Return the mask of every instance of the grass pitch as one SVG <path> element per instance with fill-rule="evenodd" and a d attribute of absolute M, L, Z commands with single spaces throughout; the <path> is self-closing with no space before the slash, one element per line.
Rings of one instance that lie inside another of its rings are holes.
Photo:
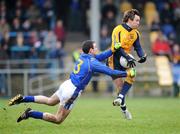
<path fill-rule="evenodd" d="M 112 104 L 113 98 L 87 98 L 82 96 L 76 103 L 74 108 L 63 124 L 57 125 L 39 120 L 31 119 L 17 123 L 16 122 L 17 117 L 28 107 L 32 108 L 39 111 L 55 113 L 58 107 L 53 107 L 36 104 L 22 104 L 10 107 L 7 107 L 7 99 L 0 99 L 0 134 L 119 134 L 180 134 L 180 100 L 171 98 L 137 98 L 127 99 L 128 108 L 131 112 L 133 116 L 133 120 L 125 120 L 122 115 L 118 107 L 113 107 Z M 2 108 L 6 106 L 6 111 Z"/>

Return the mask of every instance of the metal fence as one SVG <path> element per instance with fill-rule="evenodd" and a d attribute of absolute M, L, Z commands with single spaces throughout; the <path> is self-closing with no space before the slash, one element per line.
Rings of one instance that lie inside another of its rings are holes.
<path fill-rule="evenodd" d="M 69 78 L 69 75 L 72 69 L 73 65 L 73 64 L 70 60 L 66 61 L 65 68 L 61 69 L 60 70 L 58 64 L 58 60 L 54 59 L 56 60 L 14 60 L 0 61 L 0 65 L 4 65 L 4 68 L 0 68 L 0 73 L 1 75 L 5 75 L 6 81 L 6 94 L 7 96 L 11 96 L 17 93 L 18 92 L 23 92 L 24 95 L 31 94 L 37 94 L 42 93 L 51 89 L 57 89 L 60 83 Z M 157 82 L 158 80 L 156 73 L 156 69 L 154 65 L 154 59 L 149 57 L 148 61 L 149 63 L 143 65 L 137 65 L 137 70 L 138 74 L 136 80 L 138 82 Z M 106 81 L 112 81 L 110 77 L 103 75 L 101 75 L 97 77 L 93 77 L 92 81 L 93 80 L 99 81 L 103 82 L 102 81 L 108 82 Z M 54 65 L 50 68 L 45 68 L 47 64 L 52 64 Z M 40 67 L 35 68 L 31 68 L 31 65 L 33 65 L 35 64 Z M 18 68 L 19 65 L 22 65 L 21 68 Z M 16 88 L 21 88 L 21 91 L 20 89 Z M 44 63 L 44 68 L 43 66 Z M 19 79 L 21 80 L 16 80 Z"/>

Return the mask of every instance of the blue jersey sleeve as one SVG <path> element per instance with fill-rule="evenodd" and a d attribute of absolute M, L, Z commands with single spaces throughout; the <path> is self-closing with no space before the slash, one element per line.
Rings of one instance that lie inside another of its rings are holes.
<path fill-rule="evenodd" d="M 138 37 L 136 41 L 135 41 L 133 45 L 134 45 L 134 48 L 137 53 L 137 54 L 139 57 L 143 57 L 145 54 L 140 44 L 139 38 L 139 34 Z"/>
<path fill-rule="evenodd" d="M 106 50 L 108 51 L 105 51 L 99 54 L 95 55 L 95 58 L 100 61 L 102 61 L 106 59 L 112 55 L 112 51 L 110 50 Z"/>
<path fill-rule="evenodd" d="M 91 62 L 91 67 L 93 72 L 96 72 L 105 74 L 111 76 L 126 77 L 127 75 L 126 71 L 113 70 L 105 65 L 106 64 L 103 64 L 100 62 L 96 60 L 95 60 Z"/>

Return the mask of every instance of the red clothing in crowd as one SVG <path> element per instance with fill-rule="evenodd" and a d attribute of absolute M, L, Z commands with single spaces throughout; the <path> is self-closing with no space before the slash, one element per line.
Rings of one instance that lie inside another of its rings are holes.
<path fill-rule="evenodd" d="M 152 51 L 154 54 L 161 55 L 161 54 L 163 55 L 166 54 L 164 55 L 169 54 L 171 53 L 171 49 L 168 42 L 163 40 L 158 39 L 153 43 L 152 47 Z"/>

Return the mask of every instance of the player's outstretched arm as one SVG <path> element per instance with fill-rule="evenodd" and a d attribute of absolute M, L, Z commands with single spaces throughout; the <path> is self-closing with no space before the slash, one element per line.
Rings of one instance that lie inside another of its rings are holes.
<path fill-rule="evenodd" d="M 125 77 L 127 76 L 127 72 L 125 71 L 113 70 L 104 64 L 100 63 L 102 62 L 97 61 L 93 61 L 91 64 L 91 65 L 93 72 L 96 72 L 105 74 L 110 76 L 114 76 Z"/>
<path fill-rule="evenodd" d="M 113 53 L 114 52 L 118 50 L 119 48 L 120 50 L 121 44 L 120 43 L 116 43 L 114 46 L 114 49 L 111 48 L 110 50 L 107 50 L 101 53 L 96 55 L 95 58 L 100 61 L 102 61 L 110 57 Z"/>

